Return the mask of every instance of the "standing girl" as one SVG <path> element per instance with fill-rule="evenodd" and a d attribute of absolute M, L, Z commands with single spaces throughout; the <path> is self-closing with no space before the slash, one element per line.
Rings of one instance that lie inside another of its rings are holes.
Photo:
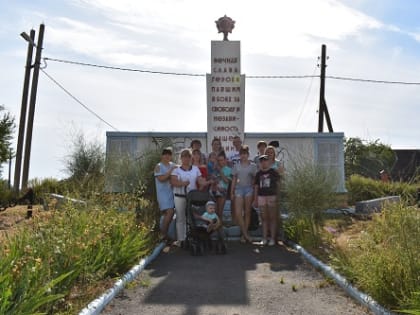
<path fill-rule="evenodd" d="M 242 145 L 239 151 L 240 160 L 235 165 L 232 172 L 233 177 L 232 182 L 232 186 L 231 199 L 234 199 L 234 216 L 233 216 L 240 228 L 242 233 L 241 242 L 252 242 L 252 241 L 248 233 L 248 229 L 250 222 L 251 208 L 254 192 L 254 180 L 257 169 L 257 165 L 249 160 L 249 149 L 247 145 Z"/>
<path fill-rule="evenodd" d="M 260 210 L 262 220 L 263 238 L 260 244 L 265 245 L 267 244 L 267 237 L 270 233 L 270 239 L 268 243 L 269 247 L 275 245 L 275 241 L 277 234 L 277 213 L 276 209 L 277 201 L 278 184 L 280 177 L 279 173 L 274 169 L 270 167 L 269 157 L 266 155 L 262 155 L 259 157 L 261 169 L 257 173 L 255 179 L 255 187 L 254 206 L 259 208 Z"/>
<path fill-rule="evenodd" d="M 161 239 L 166 240 L 168 239 L 168 229 L 173 217 L 174 211 L 174 197 L 170 181 L 171 174 L 173 170 L 177 167 L 172 161 L 172 148 L 165 148 L 162 152 L 160 161 L 155 167 L 154 172 L 156 191 L 159 208 L 162 214 L 163 218 L 161 229 Z"/>
<path fill-rule="evenodd" d="M 272 168 L 277 171 L 280 175 L 284 173 L 284 168 L 281 162 L 277 159 L 276 158 L 276 151 L 274 146 L 269 145 L 265 150 L 265 154 L 266 156 L 267 154 L 269 163 L 268 164 L 270 168 Z"/>
<path fill-rule="evenodd" d="M 228 191 L 229 185 L 232 179 L 232 172 L 231 168 L 227 164 L 227 159 L 224 151 L 222 151 L 218 154 L 217 159 L 216 169 L 217 173 L 217 180 L 215 185 L 214 194 L 216 201 L 216 211 L 221 221 L 223 217 L 223 212 Z"/>

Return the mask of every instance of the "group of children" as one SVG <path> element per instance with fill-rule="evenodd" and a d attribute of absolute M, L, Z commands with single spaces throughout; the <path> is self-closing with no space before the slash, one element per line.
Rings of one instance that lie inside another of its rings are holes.
<path fill-rule="evenodd" d="M 163 149 L 161 161 L 155 166 L 155 177 L 159 206 L 163 214 L 163 221 L 161 226 L 162 236 L 167 239 L 167 231 L 175 209 L 177 213 L 177 220 L 179 214 L 185 216 L 185 209 L 180 212 L 175 203 L 170 203 L 171 195 L 177 187 L 183 186 L 183 182 L 176 178 L 172 178 L 177 167 L 185 167 L 189 162 L 192 168 L 199 170 L 194 187 L 199 190 L 208 191 L 214 201 L 209 201 L 206 205 L 206 212 L 199 217 L 206 225 L 209 232 L 217 229 L 222 225 L 223 211 L 227 197 L 231 200 L 232 217 L 241 230 L 242 234 L 241 241 L 246 242 L 252 242 L 248 232 L 251 210 L 252 206 L 260 209 L 263 236 L 261 244 L 270 246 L 276 244 L 277 228 L 277 199 L 280 176 L 283 171 L 275 157 L 275 148 L 267 145 L 264 141 L 258 142 L 258 154 L 252 161 L 249 157 L 249 146 L 243 145 L 240 137 L 233 137 L 233 144 L 235 149 L 227 156 L 221 148 L 220 139 L 214 139 L 212 143 L 212 152 L 207 156 L 201 152 L 201 141 L 193 140 L 190 147 L 191 162 L 183 161 L 181 166 L 175 166 L 172 161 L 172 152 L 168 149 Z M 177 222 L 177 229 L 186 229 L 182 226 L 179 226 Z M 177 231 L 178 239 L 184 237 Z M 185 189 L 190 185 L 188 180 Z M 175 194 L 175 198 L 179 198 L 179 194 Z"/>

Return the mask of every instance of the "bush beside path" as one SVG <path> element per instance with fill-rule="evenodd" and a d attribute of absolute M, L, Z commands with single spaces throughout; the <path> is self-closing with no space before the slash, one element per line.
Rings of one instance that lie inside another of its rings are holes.
<path fill-rule="evenodd" d="M 197 257 L 191 256 L 188 251 L 174 247 L 166 247 L 156 260 L 151 263 L 141 275 L 109 304 L 102 313 L 107 315 L 132 314 L 181 314 L 185 315 L 224 314 L 234 315 L 283 314 L 317 314 L 328 315 L 345 314 L 352 315 L 371 314 L 368 310 L 359 305 L 345 294 L 340 288 L 326 280 L 320 273 L 315 270 L 298 254 L 283 246 L 265 247 L 234 242 L 228 242 L 228 255 L 215 255 L 211 253 Z"/>

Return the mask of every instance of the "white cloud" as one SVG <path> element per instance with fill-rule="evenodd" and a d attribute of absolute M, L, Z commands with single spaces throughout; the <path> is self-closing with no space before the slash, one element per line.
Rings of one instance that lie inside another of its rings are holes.
<path fill-rule="evenodd" d="M 409 35 L 417 41 L 420 42 L 420 32 L 413 32 L 409 33 Z"/>
<path fill-rule="evenodd" d="M 178 1 L 155 0 L 152 7 L 148 1 L 108 0 L 81 0 L 76 2 L 86 10 L 94 10 L 108 19 L 101 31 L 74 25 L 76 34 L 82 35 L 81 43 L 88 41 L 94 43 L 107 36 L 103 33 L 112 33 L 112 28 L 105 26 L 108 22 L 116 27 L 120 27 L 140 36 L 147 36 L 147 40 L 153 40 L 153 36 L 161 38 L 177 37 L 179 44 L 186 47 L 189 43 L 203 49 L 208 49 L 210 39 L 220 39 L 221 35 L 217 35 L 214 21 L 220 16 L 224 14 L 230 15 L 236 22 L 236 26 L 230 39 L 241 39 L 247 53 L 266 54 L 278 56 L 310 57 L 318 50 L 320 41 L 337 41 L 342 40 L 348 36 L 353 36 L 367 29 L 381 28 L 382 24 L 376 20 L 343 5 L 336 1 L 328 0 L 306 1 L 282 1 L 268 0 L 257 4 L 253 1 L 194 1 L 190 0 Z M 103 47 L 105 49 L 133 49 L 135 45 L 129 45 L 114 39 L 113 48 Z M 152 50 L 155 54 L 157 48 L 153 44 L 143 48 Z M 95 37 L 88 40 L 89 36 Z"/>

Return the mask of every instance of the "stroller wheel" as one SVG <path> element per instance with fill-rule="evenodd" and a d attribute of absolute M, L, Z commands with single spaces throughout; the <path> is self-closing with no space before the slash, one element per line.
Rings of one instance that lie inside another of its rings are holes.
<path fill-rule="evenodd" d="M 224 242 L 219 240 L 217 244 L 217 254 L 221 254 L 222 255 L 226 254 L 226 247 L 224 243 Z"/>
<path fill-rule="evenodd" d="M 212 251 L 213 249 L 213 242 L 211 238 L 210 237 L 207 241 L 207 247 L 209 251 Z"/>
<path fill-rule="evenodd" d="M 221 249 L 220 253 L 223 255 L 227 254 L 226 253 L 226 247 L 224 243 L 221 244 Z"/>
<path fill-rule="evenodd" d="M 198 248 L 199 249 L 198 252 L 200 256 L 204 255 L 204 243 L 202 242 L 200 242 L 200 244 Z"/>
<path fill-rule="evenodd" d="M 191 255 L 196 256 L 198 255 L 198 248 L 196 244 L 192 243 L 190 247 L 190 249 Z"/>

